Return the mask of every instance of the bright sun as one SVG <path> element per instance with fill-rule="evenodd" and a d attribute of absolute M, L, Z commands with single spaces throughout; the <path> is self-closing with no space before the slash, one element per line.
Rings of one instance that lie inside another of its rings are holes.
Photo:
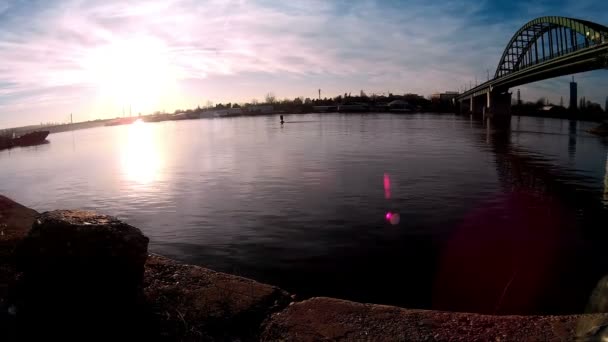
<path fill-rule="evenodd" d="M 109 110 L 121 110 L 131 111 L 134 115 L 139 112 L 146 113 L 156 110 L 163 103 L 168 101 L 175 88 L 177 72 L 171 64 L 167 47 L 160 41 L 147 37 L 140 37 L 126 40 L 118 40 L 112 43 L 93 50 L 87 64 L 92 81 L 99 87 L 100 105 Z"/>

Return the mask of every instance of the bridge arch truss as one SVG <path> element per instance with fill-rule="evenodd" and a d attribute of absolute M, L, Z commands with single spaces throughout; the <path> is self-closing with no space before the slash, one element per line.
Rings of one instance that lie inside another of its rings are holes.
<path fill-rule="evenodd" d="M 564 17 L 550 16 L 535 19 L 529 22 L 519 29 L 512 38 L 503 53 L 495 73 L 495 79 L 500 78 L 527 68 L 576 51 L 608 42 L 608 27 L 588 21 Z"/>

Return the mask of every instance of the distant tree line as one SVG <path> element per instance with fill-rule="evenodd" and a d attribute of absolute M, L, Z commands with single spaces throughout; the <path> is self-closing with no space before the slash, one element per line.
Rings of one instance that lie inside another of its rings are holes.
<path fill-rule="evenodd" d="M 576 109 L 572 109 L 564 107 L 562 98 L 559 105 L 552 104 L 546 97 L 541 97 L 535 102 L 514 101 L 512 104 L 512 113 L 515 115 L 530 116 L 559 118 L 575 118 L 581 120 L 585 120 L 596 121 L 608 119 L 608 114 L 602 109 L 600 104 L 588 100 L 584 97 L 581 98 Z"/>
<path fill-rule="evenodd" d="M 184 110 L 180 109 L 175 110 L 173 114 L 190 113 L 198 113 L 207 111 L 231 109 L 236 108 L 247 108 L 253 106 L 272 105 L 274 110 L 278 112 L 295 113 L 306 113 L 313 112 L 315 106 L 337 106 L 341 104 L 354 102 L 367 104 L 372 108 L 378 105 L 385 105 L 396 100 L 400 100 L 408 102 L 409 104 L 422 110 L 433 111 L 439 111 L 446 108 L 439 108 L 428 99 L 418 94 L 405 94 L 401 95 L 389 93 L 388 95 L 368 95 L 361 91 L 360 94 L 354 96 L 349 93 L 345 93 L 331 98 L 326 97 L 322 98 L 299 97 L 279 99 L 271 92 L 265 95 L 263 103 L 254 98 L 250 102 L 238 103 L 229 102 L 227 103 L 213 103 L 209 100 L 204 107 L 197 106 L 197 108 Z"/>

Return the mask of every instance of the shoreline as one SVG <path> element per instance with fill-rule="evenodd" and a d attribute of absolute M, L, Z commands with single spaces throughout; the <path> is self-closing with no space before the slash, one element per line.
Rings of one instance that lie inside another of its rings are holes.
<path fill-rule="evenodd" d="M 253 340 L 299 340 L 310 341 L 322 339 L 378 340 L 570 340 L 581 338 L 606 338 L 604 327 L 608 325 L 608 313 L 555 316 L 526 316 L 516 315 L 500 316 L 403 308 L 392 306 L 360 303 L 333 298 L 316 297 L 301 301 L 294 295 L 277 287 L 246 278 L 214 271 L 203 267 L 182 263 L 154 254 L 149 254 L 145 266 L 143 288 L 147 305 L 151 308 L 155 323 L 151 328 L 151 335 L 160 335 L 160 340 L 221 340 L 230 339 Z M 27 235 L 38 214 L 37 212 L 0 195 L 0 293 L 1 323 L 6 319 L 10 304 L 9 292 L 17 276 L 13 252 L 16 247 Z M 3 329 L 10 329 L 10 325 L 0 324 L 0 337 L 5 336 Z"/>
<path fill-rule="evenodd" d="M 255 113 L 229 114 L 218 116 L 206 116 L 186 118 L 177 116 L 173 118 L 170 114 L 166 114 L 162 119 L 155 119 L 153 115 L 149 116 L 142 116 L 141 119 L 148 123 L 152 123 L 170 121 L 187 121 L 194 120 L 213 119 L 263 116 L 263 117 L 284 115 L 285 116 L 302 115 L 317 114 L 321 115 L 328 114 L 353 115 L 364 115 L 368 114 L 373 115 L 381 114 L 400 115 L 406 116 L 419 114 L 446 115 L 467 116 L 470 114 L 460 114 L 453 112 L 417 112 L 419 111 L 405 113 L 401 112 L 379 111 L 371 111 L 367 112 L 313 112 L 291 113 L 278 112 L 266 113 Z M 119 119 L 136 119 L 140 117 L 126 117 L 128 118 L 108 119 L 101 119 L 97 120 L 50 126 L 40 126 L 36 125 L 2 129 L 0 131 L 12 131 L 21 134 L 43 130 L 49 131 L 52 134 L 101 127 L 109 127 L 127 125 L 131 123 L 126 123 L 107 125 Z M 574 118 L 559 116 L 527 114 L 512 114 L 512 118 L 517 117 L 546 118 L 551 119 L 575 121 L 580 122 L 592 122 L 599 123 L 608 118 L 594 118 L 584 117 Z"/>

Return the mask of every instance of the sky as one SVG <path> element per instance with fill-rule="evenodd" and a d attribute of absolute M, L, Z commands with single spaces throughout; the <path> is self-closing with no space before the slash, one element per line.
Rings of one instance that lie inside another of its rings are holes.
<path fill-rule="evenodd" d="M 0 0 L 0 128 L 48 122 L 67 122 L 72 112 L 75 121 L 115 117 L 130 113 L 147 113 L 204 106 L 209 102 L 249 102 L 271 92 L 278 98 L 316 97 L 320 88 L 324 97 L 363 90 L 367 93 L 416 93 L 426 96 L 436 92 L 461 90 L 465 84 L 485 81 L 487 74 L 493 75 L 503 51 L 513 34 L 529 20 L 546 15 L 569 16 L 608 25 L 608 14 L 603 0 L 549 1 L 451 1 L 293 0 L 289 1 L 249 0 L 167 0 L 159 1 L 69 0 L 63 1 L 41 0 Z M 558 104 L 562 95 L 568 104 L 569 75 L 520 87 L 523 100 L 535 101 L 543 96 Z M 575 75 L 581 96 L 604 105 L 608 90 L 607 69 Z"/>

